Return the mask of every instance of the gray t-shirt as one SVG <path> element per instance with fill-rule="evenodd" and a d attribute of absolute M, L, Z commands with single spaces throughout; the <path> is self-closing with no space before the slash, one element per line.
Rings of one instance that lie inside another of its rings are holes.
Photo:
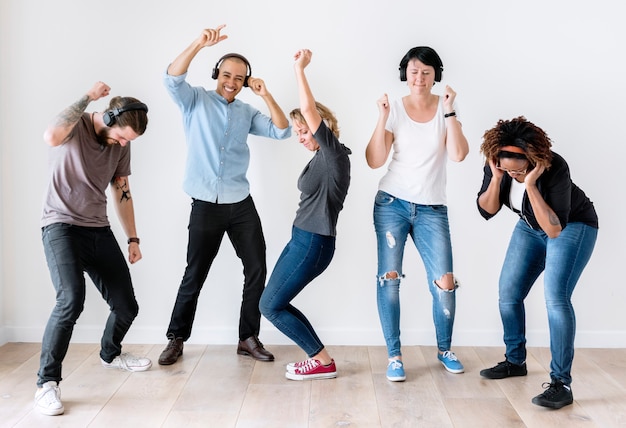
<path fill-rule="evenodd" d="M 298 180 L 298 188 L 301 192 L 299 207 L 293 225 L 303 230 L 325 236 L 336 236 L 336 226 L 339 213 L 342 209 L 343 205 L 350 183 L 350 161 L 348 156 L 352 151 L 340 143 L 328 127 L 322 122 L 314 136 L 320 148 L 304 169 Z"/>
<path fill-rule="evenodd" d="M 64 143 L 58 146 L 49 148 L 49 163 L 50 177 L 44 200 L 43 214 L 41 222 L 42 227 L 55 223 L 64 223 L 89 227 L 98 227 L 109 226 L 106 207 L 107 199 L 105 191 L 114 177 L 130 175 L 130 142 L 124 148 L 117 144 L 102 145 L 98 142 L 90 113 L 84 113 Z"/>

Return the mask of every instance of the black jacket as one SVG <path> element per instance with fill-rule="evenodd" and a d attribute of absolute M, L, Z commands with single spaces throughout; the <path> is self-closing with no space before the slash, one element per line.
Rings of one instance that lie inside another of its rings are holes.
<path fill-rule="evenodd" d="M 557 153 L 553 152 L 552 166 L 537 179 L 537 186 L 542 196 L 558 217 L 563 229 L 570 222 L 581 222 L 598 229 L 598 218 L 593 204 L 581 189 L 576 186 L 571 180 L 568 166 L 565 160 Z M 500 209 L 504 204 L 515 212 L 535 230 L 541 230 L 537 221 L 526 193 L 524 194 L 521 212 L 513 209 L 509 198 L 512 179 L 510 175 L 505 173 L 501 183 L 499 199 L 500 199 Z M 484 174 L 482 186 L 478 194 L 477 203 L 478 210 L 483 217 L 488 220 L 498 212 L 491 214 L 482 209 L 478 203 L 478 199 L 487 189 L 492 178 L 492 173 L 488 163 L 484 168 Z"/>

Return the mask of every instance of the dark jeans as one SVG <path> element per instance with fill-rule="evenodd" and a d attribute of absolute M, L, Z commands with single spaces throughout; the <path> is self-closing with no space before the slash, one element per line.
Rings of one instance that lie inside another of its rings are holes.
<path fill-rule="evenodd" d="M 276 264 L 261 298 L 260 305 L 262 314 L 280 330 L 305 351 L 310 358 L 316 355 L 325 347 L 305 315 L 292 305 L 291 301 L 314 279 L 326 270 L 332 260 L 335 250 L 335 236 L 325 236 L 305 231 L 296 227 L 292 227 L 292 237 L 280 256 Z"/>
<path fill-rule="evenodd" d="M 242 304 L 240 310 L 239 339 L 244 340 L 251 336 L 258 336 L 260 328 L 260 311 L 258 306 L 266 278 L 266 248 L 260 220 L 251 196 L 240 202 L 231 204 L 217 204 L 193 199 L 188 229 L 189 233 L 187 253 L 187 264 L 172 313 L 167 335 L 177 337 L 187 340 L 190 336 L 199 296 L 213 261 L 217 255 L 224 233 L 227 233 L 238 257 L 242 260 L 244 277 Z"/>
<path fill-rule="evenodd" d="M 103 360 L 110 362 L 121 353 L 121 343 L 138 313 L 138 306 L 135 296 L 127 263 L 110 228 L 105 226 L 96 228 L 75 226 L 63 223 L 57 223 L 42 228 L 42 238 L 46 257 L 52 281 L 56 291 L 56 304 L 49 318 L 43 338 L 38 377 L 38 386 L 50 380 L 61 381 L 62 362 L 67 352 L 74 326 L 83 310 L 86 290 L 84 272 L 88 274 L 111 309 L 102 337 L 100 355 Z"/>

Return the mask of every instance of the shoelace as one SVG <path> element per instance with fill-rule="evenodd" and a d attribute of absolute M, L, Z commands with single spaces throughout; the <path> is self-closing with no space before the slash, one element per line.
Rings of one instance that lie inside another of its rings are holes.
<path fill-rule="evenodd" d="M 402 362 L 399 360 L 394 360 L 390 362 L 389 365 L 391 365 L 392 370 L 394 370 L 401 369 L 403 366 Z"/>
<path fill-rule="evenodd" d="M 172 349 L 172 348 L 176 347 L 176 339 L 170 339 L 167 345 L 166 346 L 166 350 Z"/>
<path fill-rule="evenodd" d="M 57 386 L 53 387 L 50 387 L 38 397 L 37 401 L 43 401 L 46 406 L 54 403 L 58 403 L 60 400 L 60 388 Z"/>
<path fill-rule="evenodd" d="M 309 360 L 304 361 L 302 366 L 296 368 L 296 372 L 302 374 L 313 370 L 322 364 L 317 360 L 313 359 L 309 359 Z"/>
<path fill-rule="evenodd" d="M 443 356 L 444 359 L 448 359 L 451 361 L 457 361 L 458 359 L 454 353 L 450 351 L 445 351 L 442 356 Z"/>
<path fill-rule="evenodd" d="M 563 384 L 559 382 L 544 382 L 541 387 L 545 389 L 545 391 L 541 394 L 546 397 L 552 396 L 558 394 L 559 391 L 561 387 L 566 389 L 570 389 L 568 387 Z"/>
<path fill-rule="evenodd" d="M 313 359 L 307 359 L 305 360 L 293 363 L 292 366 L 295 368 L 300 368 L 310 363 Z"/>
<path fill-rule="evenodd" d="M 120 362 L 120 366 L 124 368 L 124 369 L 128 369 L 129 366 L 138 366 L 139 362 L 138 357 L 136 357 L 132 355 L 127 353 L 122 354 L 118 356 Z"/>

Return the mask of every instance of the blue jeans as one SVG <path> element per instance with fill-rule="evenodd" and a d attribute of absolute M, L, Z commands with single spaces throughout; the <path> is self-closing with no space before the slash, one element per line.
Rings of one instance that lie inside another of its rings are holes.
<path fill-rule="evenodd" d="M 515 364 L 522 364 L 526 359 L 525 316 L 524 300 L 540 274 L 544 271 L 544 292 L 548 316 L 550 336 L 551 364 L 551 378 L 558 379 L 568 386 L 571 382 L 571 370 L 574 354 L 575 324 L 575 315 L 571 300 L 572 293 L 593 251 L 597 236 L 597 229 L 582 223 L 570 223 L 563 229 L 558 237 L 551 239 L 542 231 L 533 230 L 521 219 L 514 229 L 507 251 L 499 281 L 499 307 L 503 326 L 507 360 Z"/>
<path fill-rule="evenodd" d="M 290 303 L 311 281 L 322 273 L 329 265 L 333 257 L 335 249 L 335 237 L 319 235 L 292 226 L 292 237 L 289 243 L 285 247 L 276 264 L 261 298 L 260 305 L 261 312 L 268 320 L 306 352 L 308 356 L 312 357 L 320 352 L 324 346 L 306 317 Z"/>
<path fill-rule="evenodd" d="M 259 300 L 264 288 L 266 276 L 266 247 L 260 219 L 251 196 L 240 202 L 229 204 L 218 204 L 193 199 L 188 229 L 187 265 L 177 295 L 166 336 L 172 336 L 186 340 L 190 337 L 200 292 L 208 275 L 211 266 L 217 254 L 225 233 L 227 234 L 237 255 L 242 261 L 244 278 L 242 304 L 240 308 L 239 339 L 244 340 L 252 336 L 258 336 L 260 328 Z M 224 285 L 226 281 L 220 281 L 220 285 Z"/>
<path fill-rule="evenodd" d="M 423 261 L 432 298 L 432 310 L 438 349 L 443 352 L 450 349 L 455 314 L 456 298 L 456 285 L 454 290 L 444 290 L 435 283 L 445 275 L 453 272 L 452 252 L 448 219 L 446 205 L 419 205 L 396 198 L 381 190 L 376 195 L 373 214 L 378 248 L 377 301 L 379 314 L 389 357 L 401 356 L 400 327 L 400 302 L 399 297 L 401 280 L 404 276 L 402 266 L 405 244 L 408 236 L 410 235 Z M 387 273 L 397 273 L 397 278 L 388 278 Z"/>
<path fill-rule="evenodd" d="M 42 240 L 52 281 L 56 291 L 56 304 L 50 316 L 43 336 L 38 381 L 39 386 L 48 381 L 61 381 L 62 362 L 67 352 L 75 323 L 83 311 L 86 290 L 84 272 L 88 274 L 109 306 L 111 311 L 107 320 L 101 341 L 100 357 L 108 363 L 121 353 L 121 343 L 138 313 L 138 306 L 135 296 L 127 263 L 112 232 L 109 227 L 83 227 L 62 223 L 57 223 L 42 228 Z"/>

